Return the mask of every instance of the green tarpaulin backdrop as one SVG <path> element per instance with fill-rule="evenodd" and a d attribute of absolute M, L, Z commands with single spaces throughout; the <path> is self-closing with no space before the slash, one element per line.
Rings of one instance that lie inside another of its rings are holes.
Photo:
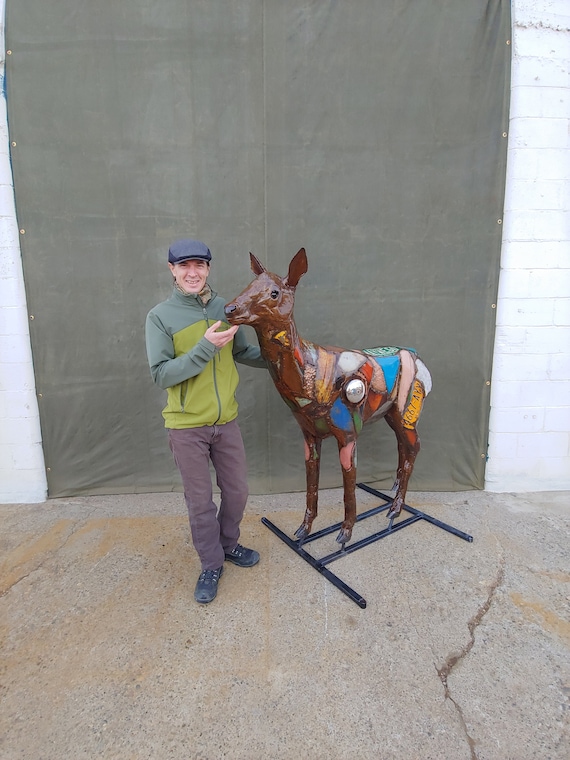
<path fill-rule="evenodd" d="M 16 199 L 29 308 L 34 359 L 50 495 L 152 491 L 180 487 L 160 415 L 165 393 L 152 385 L 144 349 L 144 319 L 149 309 L 169 294 L 172 282 L 166 263 L 168 244 L 179 237 L 203 238 L 213 250 L 212 286 L 230 300 L 251 280 L 248 251 L 252 251 L 272 270 L 284 275 L 292 254 L 305 245 L 310 266 L 297 291 L 296 321 L 301 334 L 314 341 L 350 347 L 397 345 L 417 347 L 435 380 L 419 426 L 422 448 L 410 486 L 411 490 L 451 490 L 483 487 L 496 294 L 498 275 L 508 119 L 510 8 L 506 0 L 215 0 L 57 0 L 7 0 L 7 93 Z M 304 490 L 302 434 L 264 371 L 241 367 L 240 418 L 248 453 L 251 492 Z M 395 438 L 383 421 L 366 428 L 359 440 L 359 479 L 390 485 L 396 466 Z M 322 486 L 341 485 L 335 442 L 324 444 Z"/>

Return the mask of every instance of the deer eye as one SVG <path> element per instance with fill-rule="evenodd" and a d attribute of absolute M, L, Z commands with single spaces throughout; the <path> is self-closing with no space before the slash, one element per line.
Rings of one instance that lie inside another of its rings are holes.
<path fill-rule="evenodd" d="M 270 296 L 272 299 L 276 300 L 279 296 L 279 291 L 275 289 L 271 291 Z"/>

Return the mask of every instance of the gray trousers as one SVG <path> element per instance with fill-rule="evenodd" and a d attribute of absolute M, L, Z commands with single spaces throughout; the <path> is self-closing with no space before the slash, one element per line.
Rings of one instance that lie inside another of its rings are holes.
<path fill-rule="evenodd" d="M 201 562 L 202 570 L 216 569 L 224 564 L 224 551 L 233 549 L 238 542 L 241 522 L 248 497 L 246 457 L 241 433 L 236 420 L 221 425 L 169 430 L 169 444 L 181 476 L 193 543 Z M 221 493 L 221 500 L 219 510 L 213 500 L 212 481 L 209 465 L 211 459 L 216 475 L 216 481 Z"/>

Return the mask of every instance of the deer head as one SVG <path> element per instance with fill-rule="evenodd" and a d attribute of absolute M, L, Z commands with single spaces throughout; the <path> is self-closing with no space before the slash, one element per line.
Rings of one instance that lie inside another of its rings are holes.
<path fill-rule="evenodd" d="M 306 273 L 308 269 L 307 259 L 305 249 L 301 248 L 290 262 L 288 274 L 282 278 L 268 271 L 254 255 L 250 252 L 251 268 L 256 277 L 244 291 L 225 307 L 225 313 L 228 320 L 231 324 L 248 324 L 254 327 L 259 327 L 278 328 L 291 319 L 294 305 L 294 296 L 296 287 L 302 275 Z"/>

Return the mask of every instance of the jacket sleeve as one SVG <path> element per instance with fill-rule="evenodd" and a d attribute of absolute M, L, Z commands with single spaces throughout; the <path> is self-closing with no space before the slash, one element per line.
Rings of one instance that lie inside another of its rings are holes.
<path fill-rule="evenodd" d="M 259 347 L 254 345 L 248 344 L 245 330 L 240 326 L 234 338 L 232 351 L 235 362 L 258 368 L 268 368 L 267 362 L 263 358 Z"/>
<path fill-rule="evenodd" d="M 199 374 L 217 353 L 216 347 L 204 337 L 188 352 L 175 358 L 173 340 L 155 313 L 151 312 L 147 315 L 145 331 L 147 356 L 153 381 L 162 389 L 167 389 Z"/>

